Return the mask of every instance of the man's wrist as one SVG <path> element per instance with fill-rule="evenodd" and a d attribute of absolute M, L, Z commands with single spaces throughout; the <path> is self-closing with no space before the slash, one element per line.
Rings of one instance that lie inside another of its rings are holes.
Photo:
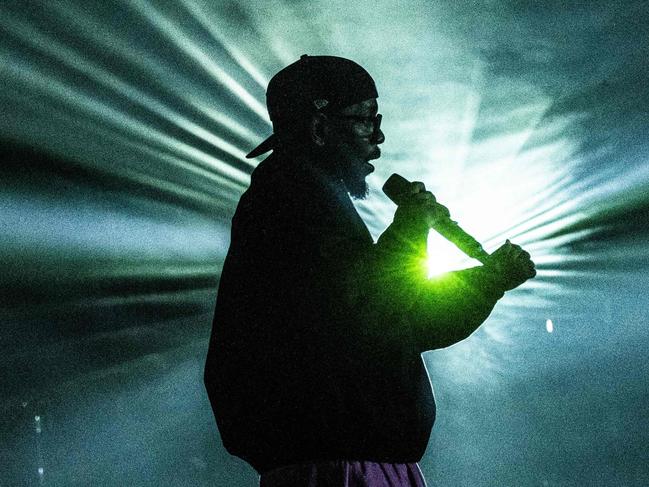
<path fill-rule="evenodd" d="M 502 267 L 498 264 L 494 262 L 488 262 L 483 266 L 485 278 L 489 281 L 489 286 L 497 291 L 496 294 L 500 294 L 502 296 L 506 291 L 510 290 L 509 281 Z"/>

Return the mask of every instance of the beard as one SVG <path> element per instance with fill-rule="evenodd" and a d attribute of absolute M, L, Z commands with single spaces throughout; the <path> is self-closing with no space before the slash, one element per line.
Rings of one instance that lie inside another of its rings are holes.
<path fill-rule="evenodd" d="M 353 199 L 361 200 L 366 198 L 369 193 L 369 188 L 365 178 L 373 171 L 373 166 L 365 162 L 368 159 L 358 155 L 358 149 L 345 144 L 331 148 L 325 149 L 320 155 L 324 167 L 328 167 L 328 172 L 334 177 L 339 180 L 344 184 L 347 191 Z"/>
<path fill-rule="evenodd" d="M 366 172 L 363 163 L 352 163 L 347 165 L 347 170 L 342 173 L 341 178 L 347 189 L 350 195 L 353 199 L 362 200 L 368 196 L 369 192 L 369 188 L 365 178 L 366 178 Z"/>
<path fill-rule="evenodd" d="M 369 189 L 366 178 L 373 169 L 371 165 L 368 172 L 368 165 L 364 160 L 349 156 L 349 154 L 341 153 L 335 160 L 335 174 L 344 184 L 348 192 L 353 199 L 361 200 L 367 197 L 369 193 Z"/>

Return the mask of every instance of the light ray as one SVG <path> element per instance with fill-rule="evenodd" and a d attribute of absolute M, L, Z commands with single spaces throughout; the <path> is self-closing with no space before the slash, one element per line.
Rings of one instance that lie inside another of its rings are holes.
<path fill-rule="evenodd" d="M 379 190 L 392 171 L 425 183 L 461 225 L 491 252 L 509 238 L 529 251 L 537 265 L 537 277 L 503 296 L 486 322 L 470 338 L 450 348 L 424 354 L 435 389 L 440 413 L 421 469 L 438 485 L 648 485 L 643 450 L 648 441 L 645 425 L 648 330 L 646 272 L 649 265 L 649 167 L 646 142 L 648 93 L 646 53 L 640 45 L 649 19 L 640 2 L 596 2 L 539 8 L 532 2 L 407 2 L 289 1 L 107 0 L 102 2 L 7 0 L 0 2 L 0 63 L 1 235 L 2 367 L 0 408 L 9 420 L 0 430 L 6 445 L 3 480 L 11 484 L 38 483 L 118 486 L 169 482 L 179 485 L 253 485 L 259 478 L 223 451 L 199 380 L 220 269 L 228 247 L 231 217 L 257 163 L 244 155 L 272 131 L 262 96 L 270 76 L 305 53 L 342 55 L 360 62 L 375 77 L 386 137 L 366 201 L 354 203 L 376 238 L 394 216 L 395 207 Z M 431 273 L 477 265 L 432 231 L 429 241 Z M 513 458 L 516 465 L 485 460 L 502 457 Z M 34 417 L 42 418 L 40 433 L 34 430 Z"/>
<path fill-rule="evenodd" d="M 191 41 L 187 35 L 176 25 L 171 22 L 154 8 L 145 0 L 132 0 L 132 5 L 143 15 L 161 32 L 182 51 L 193 59 L 208 72 L 223 86 L 229 90 L 239 98 L 241 102 L 256 114 L 264 121 L 269 122 L 269 118 L 265 106 L 261 103 L 216 63 L 212 59 L 200 46 Z"/>
<path fill-rule="evenodd" d="M 107 71 L 81 57 L 74 51 L 50 38 L 44 37 L 41 33 L 22 24 L 15 20 L 4 28 L 18 33 L 22 39 L 32 43 L 58 61 L 89 76 L 100 85 L 105 85 L 121 95 L 129 99 L 132 103 L 141 105 L 200 138 L 211 143 L 216 147 L 248 164 L 245 158 L 245 152 L 233 145 L 170 109 L 163 104 L 121 80 Z"/>
<path fill-rule="evenodd" d="M 244 184 L 248 183 L 248 177 L 243 173 L 196 148 L 180 141 L 171 139 L 168 135 L 141 124 L 133 118 L 74 89 L 60 81 L 52 79 L 43 79 L 36 70 L 29 66 L 19 65 L 13 62 L 12 69 L 8 74 L 16 77 L 19 82 L 29 84 L 39 91 L 46 93 L 54 99 L 58 99 L 100 123 L 109 123 L 117 127 L 125 127 L 142 139 L 151 141 L 159 145 L 180 153 L 208 166 L 212 167 L 220 173 Z"/>
<path fill-rule="evenodd" d="M 198 4 L 189 0 L 180 0 L 183 5 L 192 15 L 226 50 L 229 54 L 250 77 L 255 80 L 260 87 L 265 90 L 268 84 L 269 79 L 261 73 L 248 57 L 236 46 L 232 43 L 215 27 L 216 23 L 214 18 L 210 18 L 208 13 Z"/>

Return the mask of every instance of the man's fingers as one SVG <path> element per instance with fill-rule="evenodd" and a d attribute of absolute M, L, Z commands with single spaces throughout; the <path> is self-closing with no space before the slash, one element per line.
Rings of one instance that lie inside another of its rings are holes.
<path fill-rule="evenodd" d="M 528 258 L 527 260 L 523 262 L 522 269 L 522 270 L 528 278 L 532 278 L 536 275 L 536 271 L 534 262 Z"/>
<path fill-rule="evenodd" d="M 507 240 L 504 246 L 507 253 L 513 258 L 524 260 L 529 260 L 531 256 L 528 252 L 524 250 L 520 245 L 514 244 Z"/>
<path fill-rule="evenodd" d="M 450 218 L 450 212 L 447 207 L 444 206 L 437 203 L 435 197 L 432 192 L 426 190 L 424 183 L 416 181 L 410 184 L 411 201 L 416 205 L 422 205 L 426 207 L 425 210 L 429 218 L 434 219 L 432 220 Z"/>
<path fill-rule="evenodd" d="M 437 203 L 433 194 L 426 191 L 427 192 L 419 193 L 413 196 L 413 200 L 422 205 L 424 210 L 432 217 L 436 219 L 446 219 L 450 217 L 450 213 L 447 207 L 443 205 Z"/>
<path fill-rule="evenodd" d="M 533 268 L 525 268 L 527 269 L 522 270 L 521 274 L 520 274 L 524 280 L 530 279 L 536 276 L 536 270 Z"/>
<path fill-rule="evenodd" d="M 410 194 L 415 194 L 420 193 L 425 191 L 425 186 L 423 182 L 415 181 L 410 184 Z"/>
<path fill-rule="evenodd" d="M 435 197 L 434 196 L 431 192 L 427 191 L 423 191 L 413 195 L 413 199 L 416 201 L 424 203 L 435 203 L 436 201 Z"/>

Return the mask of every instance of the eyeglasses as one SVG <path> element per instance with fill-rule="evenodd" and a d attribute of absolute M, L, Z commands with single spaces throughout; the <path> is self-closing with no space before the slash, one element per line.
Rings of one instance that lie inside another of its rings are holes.
<path fill-rule="evenodd" d="M 374 116 L 347 115 L 329 114 L 328 116 L 350 120 L 355 123 L 357 127 L 361 128 L 365 135 L 370 135 L 377 134 L 380 128 L 382 118 L 381 114 L 378 113 Z"/>

